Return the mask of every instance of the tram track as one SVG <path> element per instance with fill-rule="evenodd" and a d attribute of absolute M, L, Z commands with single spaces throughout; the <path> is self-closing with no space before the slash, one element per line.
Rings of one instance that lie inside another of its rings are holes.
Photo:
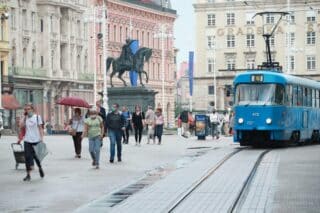
<path fill-rule="evenodd" d="M 238 149 L 227 155 L 217 164 L 206 173 L 202 178 L 195 182 L 193 186 L 191 186 L 189 190 L 188 190 L 180 197 L 165 211 L 170 213 L 172 212 L 196 189 L 204 182 L 216 171 L 227 161 L 233 156 L 247 148 L 241 148 L 243 149 Z"/>
<path fill-rule="evenodd" d="M 203 184 L 205 184 L 208 179 L 212 176 L 224 165 L 231 159 L 240 152 L 244 150 L 247 150 L 252 151 L 252 150 L 247 148 L 243 148 L 235 151 L 231 153 L 226 156 L 217 164 L 209 170 L 208 171 L 205 175 L 198 180 L 184 193 L 173 203 L 164 211 L 162 212 L 183 212 L 180 210 L 178 210 L 178 207 L 184 203 L 187 199 L 189 197 Z M 246 199 L 247 194 L 253 179 L 260 164 L 263 158 L 270 150 L 266 150 L 260 153 L 259 153 L 257 158 L 253 166 L 248 174 L 234 199 L 229 207 L 225 212 L 231 212 L 229 213 L 237 212 L 241 210 L 241 206 Z M 189 212 L 193 212 L 192 210 Z"/>

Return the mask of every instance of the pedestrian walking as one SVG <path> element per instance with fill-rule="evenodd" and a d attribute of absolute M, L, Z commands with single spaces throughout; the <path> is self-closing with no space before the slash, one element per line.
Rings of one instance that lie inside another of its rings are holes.
<path fill-rule="evenodd" d="M 126 106 L 123 106 L 122 109 L 122 113 L 120 113 L 124 116 L 125 120 L 125 131 L 123 131 L 123 142 L 124 144 L 128 144 L 129 142 L 129 131 L 131 128 L 131 121 L 132 117 L 130 112 L 128 110 Z"/>
<path fill-rule="evenodd" d="M 154 132 L 155 126 L 155 113 L 152 108 L 152 106 L 148 106 L 148 109 L 145 116 L 145 122 L 147 130 L 147 144 L 151 143 L 150 142 L 150 139 L 154 140 L 153 141 L 154 144 L 155 142 L 155 135 L 154 137 L 155 130 Z"/>
<path fill-rule="evenodd" d="M 51 135 L 52 133 L 52 129 L 53 127 L 50 121 L 48 119 L 45 124 L 46 131 L 48 135 Z"/>
<path fill-rule="evenodd" d="M 106 108 L 102 107 L 101 103 L 102 105 L 102 101 L 100 100 L 99 99 L 96 103 L 96 107 L 98 114 L 103 120 L 104 127 L 105 129 L 107 128 L 106 123 L 106 118 L 107 114 L 105 109 Z"/>
<path fill-rule="evenodd" d="M 233 134 L 234 120 L 234 112 L 232 112 L 230 113 L 229 124 L 229 135 L 232 136 Z"/>
<path fill-rule="evenodd" d="M 219 133 L 220 135 L 219 128 L 220 123 L 219 120 L 220 120 L 219 117 L 220 117 L 218 113 L 217 113 L 215 109 L 213 109 L 211 113 L 209 115 L 211 127 L 211 132 L 212 138 L 213 140 L 215 136 L 217 140 L 218 138 L 219 140 Z"/>
<path fill-rule="evenodd" d="M 109 162 L 112 163 L 114 162 L 115 150 L 115 144 L 117 147 L 117 154 L 118 162 L 122 162 L 122 146 L 121 141 L 123 133 L 124 130 L 125 132 L 125 119 L 123 115 L 119 112 L 119 104 L 116 103 L 112 105 L 112 110 L 107 116 L 107 127 L 110 143 L 110 157 Z"/>
<path fill-rule="evenodd" d="M 183 110 L 180 114 L 180 116 L 179 116 L 181 121 L 182 135 L 184 137 L 188 138 L 190 134 L 189 131 L 189 122 L 188 124 L 189 118 L 188 120 L 189 116 L 189 112 L 187 110 Z"/>
<path fill-rule="evenodd" d="M 87 137 L 88 137 L 89 143 L 89 150 L 92 160 L 93 160 L 92 165 L 97 169 L 99 169 L 100 151 L 102 143 L 102 141 L 104 133 L 104 127 L 103 120 L 98 114 L 96 107 L 92 107 L 89 111 L 89 116 L 84 122 L 84 128 L 82 136 L 82 138 Z"/>
<path fill-rule="evenodd" d="M 43 141 L 44 132 L 43 129 L 43 122 L 40 115 L 38 115 L 34 112 L 34 108 L 32 104 L 28 104 L 24 106 L 27 113 L 27 114 L 20 123 L 20 126 L 25 128 L 24 143 L 25 160 L 26 170 L 27 174 L 25 178 L 22 179 L 25 181 L 30 181 L 31 177 L 30 173 L 33 168 L 34 163 L 34 159 L 39 169 L 39 173 L 41 178 L 43 178 L 45 174 L 41 165 L 41 163 L 37 156 L 36 156 L 34 148 L 39 142 Z"/>
<path fill-rule="evenodd" d="M 156 114 L 155 119 L 155 137 L 159 138 L 158 139 L 158 145 L 162 144 L 161 143 L 162 136 L 163 132 L 164 118 L 162 114 L 162 109 L 160 108 L 159 107 L 156 111 L 155 116 Z"/>
<path fill-rule="evenodd" d="M 74 144 L 75 154 L 75 158 L 81 158 L 82 140 L 82 135 L 84 127 L 84 118 L 81 114 L 81 112 L 80 108 L 75 108 L 74 110 L 74 114 L 72 118 L 71 120 L 70 118 L 70 130 L 72 131 L 69 131 L 72 137 Z"/>
<path fill-rule="evenodd" d="M 132 122 L 135 133 L 135 139 L 136 145 L 141 145 L 142 133 L 144 125 L 145 116 L 144 112 L 141 111 L 141 107 L 138 105 L 136 105 L 135 108 L 135 112 L 133 112 L 132 117 Z"/>

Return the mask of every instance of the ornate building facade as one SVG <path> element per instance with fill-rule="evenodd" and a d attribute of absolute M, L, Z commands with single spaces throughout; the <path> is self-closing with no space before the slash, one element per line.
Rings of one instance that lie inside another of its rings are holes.
<path fill-rule="evenodd" d="M 7 2 L 7 6 L 9 10 L 9 32 L 10 36 L 9 43 L 11 49 L 9 57 L 9 75 L 13 76 L 14 86 L 13 93 L 22 107 L 25 103 L 32 102 L 36 107 L 37 112 L 43 116 L 44 120 L 48 120 L 53 124 L 55 129 L 61 129 L 69 114 L 69 108 L 56 105 L 56 101 L 61 97 L 71 95 L 80 96 L 92 103 L 93 94 L 92 87 L 93 71 L 88 66 L 88 34 L 87 25 L 84 21 L 83 15 L 88 6 L 87 0 L 27 0 L 12 0 Z M 15 117 L 19 117 L 23 109 L 20 109 L 12 119 L 13 124 L 15 121 Z"/>
<path fill-rule="evenodd" d="M 265 44 L 262 34 L 270 30 L 278 20 L 279 16 L 273 15 L 266 16 L 263 22 L 260 16 L 253 18 L 254 14 L 258 12 L 269 11 L 289 11 L 290 14 L 284 17 L 271 39 L 271 46 L 272 58 L 279 63 L 283 68 L 283 72 L 315 79 L 320 81 L 319 64 L 320 49 L 319 34 L 320 30 L 319 23 L 320 18 L 319 13 L 320 1 L 304 1 L 292 0 L 288 2 L 287 0 L 267 1 L 256 1 L 218 0 L 214 1 L 208 0 L 197 0 L 194 5 L 196 17 L 196 48 L 195 52 L 196 58 L 195 69 L 194 96 L 194 109 L 206 111 L 217 95 L 217 103 L 215 103 L 215 107 L 220 110 L 226 110 L 232 106 L 232 82 L 234 77 L 239 73 L 256 67 L 266 60 Z M 214 85 L 214 74 L 216 77 L 216 85 Z"/>
<path fill-rule="evenodd" d="M 124 45 L 127 38 L 138 40 L 140 47 L 145 47 L 152 48 L 152 56 L 148 63 L 144 63 L 144 70 L 149 74 L 149 81 L 146 86 L 152 88 L 158 92 L 155 99 L 155 106 L 163 109 L 163 113 L 165 117 L 165 126 L 174 124 L 175 92 L 175 75 L 176 67 L 174 59 L 175 57 L 175 51 L 173 43 L 173 25 L 177 16 L 175 10 L 171 9 L 169 1 L 160 0 L 156 1 L 122 0 L 123 1 L 113 0 L 108 0 L 106 3 L 107 10 L 106 29 L 107 33 L 101 33 L 108 35 L 104 37 L 107 44 L 107 56 L 116 58 L 120 56 L 122 46 Z M 96 67 L 98 75 L 99 86 L 98 90 L 102 91 L 103 83 L 103 73 L 102 46 L 97 43 Z M 123 86 L 122 82 L 115 76 L 112 82 L 117 86 Z M 97 33 L 102 31 L 102 27 L 99 22 L 96 27 Z M 101 8 L 102 1 L 97 1 L 94 5 Z M 124 75 L 127 82 L 129 84 L 128 72 Z M 109 81 L 109 75 L 111 71 L 108 71 L 108 83 Z M 164 69 L 161 68 L 164 63 Z M 164 73 L 164 79 L 162 76 Z"/>

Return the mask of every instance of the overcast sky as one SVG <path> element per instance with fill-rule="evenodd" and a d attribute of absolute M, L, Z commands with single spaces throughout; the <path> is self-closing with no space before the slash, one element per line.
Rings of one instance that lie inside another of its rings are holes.
<path fill-rule="evenodd" d="M 183 61 L 187 61 L 188 59 L 188 52 L 190 51 L 194 51 L 194 47 L 195 41 L 194 42 L 195 32 L 195 23 L 194 10 L 192 4 L 193 4 L 193 0 L 171 0 L 171 3 L 172 9 L 176 10 L 178 16 L 175 22 L 174 31 L 175 41 L 175 47 L 179 49 L 177 60 L 178 65 Z"/>

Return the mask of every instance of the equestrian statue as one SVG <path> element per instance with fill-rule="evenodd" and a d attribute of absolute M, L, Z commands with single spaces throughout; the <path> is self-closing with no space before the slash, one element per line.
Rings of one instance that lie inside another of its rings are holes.
<path fill-rule="evenodd" d="M 112 71 L 110 75 L 110 83 L 112 88 L 113 86 L 112 79 L 114 75 L 118 73 L 118 78 L 123 82 L 124 86 L 128 86 L 127 85 L 125 81 L 122 77 L 123 74 L 127 71 L 131 71 L 133 70 L 139 74 L 140 83 L 143 87 L 144 85 L 142 81 L 142 74 L 143 72 L 146 76 L 146 83 L 148 83 L 148 76 L 147 72 L 143 70 L 144 64 L 146 62 L 148 62 L 152 54 L 152 49 L 144 47 L 138 49 L 138 50 L 134 55 L 130 47 L 131 43 L 135 40 L 127 39 L 126 38 L 126 43 L 122 48 L 122 53 L 121 51 L 120 57 L 116 58 L 110 57 L 107 58 L 107 64 L 106 71 L 107 73 L 112 63 Z"/>

